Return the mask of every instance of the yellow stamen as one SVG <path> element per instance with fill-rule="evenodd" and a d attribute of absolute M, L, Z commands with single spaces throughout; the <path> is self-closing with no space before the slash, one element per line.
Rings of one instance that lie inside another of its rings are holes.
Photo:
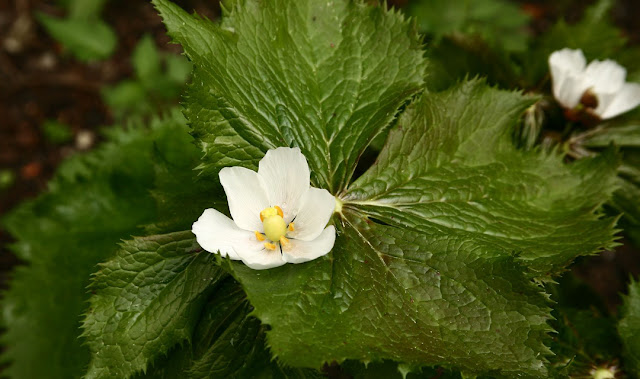
<path fill-rule="evenodd" d="M 286 237 L 282 236 L 279 241 L 280 241 L 280 243 L 283 248 L 287 248 L 290 243 L 290 242 Z"/>
<path fill-rule="evenodd" d="M 274 250 L 276 249 L 276 245 L 272 243 L 264 243 L 265 248 L 269 250 Z"/>
<path fill-rule="evenodd" d="M 284 217 L 282 209 L 278 206 L 277 205 L 273 207 L 277 210 L 277 214 L 281 217 Z"/>
<path fill-rule="evenodd" d="M 254 231 L 255 235 L 255 236 L 258 241 L 264 241 L 265 239 L 265 238 L 260 232 L 256 231 L 255 232 Z"/>
<path fill-rule="evenodd" d="M 292 221 L 288 226 L 288 230 L 292 232 L 295 230 L 294 225 L 294 224 Z"/>

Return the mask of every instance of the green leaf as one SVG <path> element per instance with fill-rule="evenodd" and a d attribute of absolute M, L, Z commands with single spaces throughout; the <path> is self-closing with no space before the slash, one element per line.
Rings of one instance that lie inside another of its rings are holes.
<path fill-rule="evenodd" d="M 517 150 L 512 143 L 512 132 L 522 112 L 537 99 L 490 88 L 479 81 L 470 81 L 439 94 L 427 94 L 407 108 L 392 131 L 376 163 L 340 197 L 343 204 L 337 241 L 331 255 L 302 265 L 289 265 L 264 272 L 252 270 L 239 263 L 230 263 L 229 270 L 242 285 L 262 322 L 272 326 L 267 338 L 274 354 L 287 364 L 317 368 L 325 362 L 352 359 L 368 361 L 391 359 L 411 368 L 432 364 L 455 368 L 469 374 L 500 370 L 503 375 L 545 376 L 544 358 L 550 351 L 544 346 L 550 315 L 545 293 L 530 280 L 561 272 L 576 256 L 594 253 L 613 242 L 613 219 L 603 219 L 593 211 L 609 198 L 614 186 L 617 160 L 611 151 L 596 159 L 565 165 L 558 156 Z"/>
<path fill-rule="evenodd" d="M 456 35 L 449 38 L 445 38 L 430 47 L 427 53 L 430 64 L 430 69 L 427 78 L 427 86 L 429 90 L 440 91 L 448 88 L 470 77 L 477 76 L 485 77 L 490 84 L 497 85 L 507 88 L 513 87 L 519 77 L 519 69 L 508 55 L 498 50 L 493 49 L 477 38 L 461 35 Z"/>
<path fill-rule="evenodd" d="M 51 36 L 64 46 L 77 58 L 83 61 L 92 61 L 105 59 L 112 55 L 115 50 L 117 43 L 117 38 L 114 32 L 109 25 L 100 20 L 91 20 L 68 18 L 70 19 L 60 19 L 40 13 L 37 18 L 43 25 Z"/>
<path fill-rule="evenodd" d="M 632 239 L 636 245 L 640 245 L 640 183 L 635 183 L 624 178 L 619 178 L 618 184 L 618 188 L 611 200 L 610 205 L 612 206 L 618 211 L 623 213 L 623 217 L 620 224 L 626 235 Z"/>
<path fill-rule="evenodd" d="M 372 223 L 361 215 L 345 210 L 345 217 L 348 227 L 341 229 L 332 256 L 302 265 L 290 265 L 258 273 L 241 264 L 230 265 L 233 275 L 239 278 L 259 318 L 273 328 L 267 335 L 273 353 L 285 363 L 298 366 L 319 367 L 325 362 L 353 359 L 368 361 L 392 359 L 414 367 L 425 365 L 443 365 L 477 373 L 497 369 L 510 373 L 543 374 L 544 370 L 541 359 L 547 351 L 542 342 L 547 331 L 548 307 L 540 289 L 528 281 L 512 257 L 481 259 L 483 251 L 450 251 L 445 247 L 465 245 L 462 241 L 447 239 L 435 240 L 416 232 Z"/>
<path fill-rule="evenodd" d="M 624 147 L 633 147 L 640 148 L 640 124 L 628 124 L 628 125 L 613 127 L 607 127 L 605 126 L 594 131 L 590 138 L 585 139 L 585 146 L 590 147 L 606 147 L 612 144 Z"/>
<path fill-rule="evenodd" d="M 166 65 L 166 74 L 169 79 L 173 82 L 182 86 L 186 83 L 188 79 L 192 69 L 192 65 L 184 56 L 178 55 L 170 54 L 165 57 Z"/>
<path fill-rule="evenodd" d="M 640 282 L 632 280 L 629 286 L 628 295 L 623 296 L 624 302 L 621 312 L 622 317 L 618 324 L 618 331 L 622 340 L 625 356 L 624 367 L 632 373 L 640 374 L 640 340 L 637 335 L 640 335 Z"/>
<path fill-rule="evenodd" d="M 140 40 L 136 46 L 132 54 L 132 63 L 136 75 L 146 87 L 159 77 L 161 76 L 161 66 L 160 57 L 153 38 L 150 34 L 145 34 Z"/>
<path fill-rule="evenodd" d="M 410 23 L 397 12 L 348 1 L 249 1 L 238 3 L 220 25 L 191 16 L 175 5 L 165 0 L 156 0 L 156 5 L 172 37 L 181 44 L 195 67 L 193 84 L 186 101 L 188 117 L 205 155 L 202 168 L 211 175 L 216 175 L 219 167 L 237 161 L 248 168 L 254 166 L 266 150 L 278 146 L 299 146 L 308 160 L 315 184 L 336 193 L 346 187 L 355 169 L 358 157 L 372 140 L 390 124 L 399 108 L 422 88 L 425 66 L 420 38 Z M 219 162 L 220 150 L 240 149 L 229 158 Z"/>
<path fill-rule="evenodd" d="M 488 248 L 498 254 L 517 252 L 521 261 L 542 276 L 560 272 L 578 255 L 593 254 L 604 246 L 611 246 L 614 220 L 601 218 L 592 212 L 609 199 L 616 186 L 615 169 L 618 163 L 617 157 L 610 150 L 597 158 L 564 165 L 560 156 L 516 150 L 512 142 L 513 130 L 521 113 L 536 100 L 509 92 L 492 89 L 478 81 L 469 81 L 443 93 L 423 97 L 420 103 L 405 112 L 398 122 L 399 127 L 392 131 L 385 147 L 372 168 L 355 182 L 343 199 L 372 217 L 402 228 L 412 228 L 428 234 L 456 235 Z"/>
<path fill-rule="evenodd" d="M 57 144 L 63 144 L 68 142 L 73 139 L 73 133 L 68 125 L 58 122 L 54 120 L 47 120 L 42 125 L 43 132 L 46 138 L 51 142 Z"/>
<path fill-rule="evenodd" d="M 212 255 L 201 250 L 190 231 L 135 239 L 124 243 L 114 258 L 101 265 L 90 287 L 94 294 L 90 300 L 90 306 L 83 325 L 84 330 L 83 337 L 87 339 L 92 356 L 85 378 L 99 378 L 128 377 L 137 372 L 146 369 L 149 362 L 175 345 L 190 340 L 203 304 L 217 282 L 227 275 L 213 263 Z"/>
<path fill-rule="evenodd" d="M 12 186 L 15 181 L 15 176 L 14 172 L 8 169 L 3 169 L 1 170 L 0 171 L 0 191 L 4 190 Z"/>
<path fill-rule="evenodd" d="M 125 80 L 113 86 L 103 88 L 101 92 L 103 100 L 114 113 L 117 117 L 121 117 L 130 111 L 141 113 L 151 110 L 151 104 L 149 103 L 145 89 L 140 82 L 131 80 Z"/>
<path fill-rule="evenodd" d="M 406 12 L 416 19 L 421 32 L 434 36 L 437 40 L 444 36 L 459 34 L 477 35 L 492 46 L 499 48 L 506 51 L 521 52 L 527 48 L 528 33 L 526 28 L 529 22 L 529 16 L 522 11 L 518 5 L 502 0 L 423 0 L 411 2 Z"/>
<path fill-rule="evenodd" d="M 170 155 L 166 147 L 171 146 L 174 151 L 192 152 L 191 167 L 197 162 L 198 150 L 184 136 L 188 137 L 185 121 L 178 111 L 163 119 L 152 122 L 151 129 L 132 124 L 128 129 L 112 128 L 107 135 L 107 142 L 86 155 L 77 155 L 63 163 L 50 183 L 48 192 L 14 210 L 3 220 L 8 230 L 17 240 L 12 250 L 28 265 L 18 267 L 14 273 L 9 290 L 3 293 L 2 316 L 6 332 L 1 338 L 6 348 L 1 358 L 11 364 L 2 373 L 10 377 L 23 378 L 78 378 L 82 376 L 89 361 L 89 348 L 79 338 L 82 314 L 89 296 L 86 289 L 95 265 L 111 256 L 120 240 L 141 232 L 139 225 L 155 221 L 157 212 L 155 200 L 148 191 L 153 188 L 157 170 L 152 163 L 154 151 L 163 156 Z M 174 175 L 169 165 L 167 176 Z"/>
<path fill-rule="evenodd" d="M 217 285 L 203 311 L 190 343 L 172 351 L 166 359 L 159 360 L 144 374 L 138 377 L 151 378 L 164 378 L 171 379 L 179 377 L 196 378 L 234 378 L 257 377 L 293 378 L 318 378 L 323 377 L 318 371 L 310 369 L 296 369 L 280 366 L 271 356 L 265 345 L 265 329 L 256 318 L 249 315 L 252 309 L 238 283 L 228 276 L 223 282 Z"/>
<path fill-rule="evenodd" d="M 68 4 L 69 13 L 69 17 L 73 19 L 95 20 L 99 18 L 102 11 L 104 7 L 106 0 L 70 0 Z"/>

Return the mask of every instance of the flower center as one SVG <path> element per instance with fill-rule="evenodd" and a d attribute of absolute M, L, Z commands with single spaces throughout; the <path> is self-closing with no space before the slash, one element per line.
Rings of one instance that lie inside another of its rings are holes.
<path fill-rule="evenodd" d="M 260 217 L 263 224 L 265 236 L 270 240 L 276 242 L 286 235 L 287 231 L 287 225 L 283 218 L 283 213 L 280 207 L 276 206 L 267 208 L 260 212 Z"/>
<path fill-rule="evenodd" d="M 592 90 L 593 89 L 587 89 L 582 95 L 580 100 L 580 104 L 587 108 L 591 108 L 594 109 L 598 107 L 598 99 L 596 95 Z"/>

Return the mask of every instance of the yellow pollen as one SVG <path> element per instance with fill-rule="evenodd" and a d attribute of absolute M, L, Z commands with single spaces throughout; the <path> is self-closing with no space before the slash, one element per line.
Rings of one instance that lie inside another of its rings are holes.
<path fill-rule="evenodd" d="M 254 231 L 255 235 L 255 236 L 258 241 L 264 241 L 265 239 L 265 238 L 260 232 L 256 231 L 255 232 Z"/>
<path fill-rule="evenodd" d="M 282 247 L 285 248 L 290 244 L 290 242 L 286 237 L 282 236 L 279 241 Z"/>
<path fill-rule="evenodd" d="M 269 250 L 274 250 L 276 249 L 276 245 L 272 243 L 264 243 L 265 248 Z"/>
<path fill-rule="evenodd" d="M 282 210 L 277 206 L 273 207 L 267 208 L 260 212 L 260 217 L 263 224 L 265 236 L 270 240 L 274 242 L 279 242 L 280 238 L 286 235 L 287 229 L 287 225 L 284 220 Z"/>
<path fill-rule="evenodd" d="M 294 229 L 294 224 L 292 221 L 288 226 L 288 230 L 292 232 L 296 229 Z"/>

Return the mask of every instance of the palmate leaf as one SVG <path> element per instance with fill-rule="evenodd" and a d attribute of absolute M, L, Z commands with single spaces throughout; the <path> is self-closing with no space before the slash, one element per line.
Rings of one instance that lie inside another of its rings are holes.
<path fill-rule="evenodd" d="M 315 184 L 336 193 L 345 188 L 356 166 L 357 160 L 371 140 L 388 126 L 401 106 L 422 88 L 425 66 L 420 38 L 412 25 L 397 12 L 348 1 L 241 1 L 220 25 L 191 16 L 175 5 L 165 0 L 156 0 L 156 5 L 172 37 L 182 45 L 195 67 L 193 83 L 187 97 L 186 114 L 205 154 L 202 167 L 204 172 L 215 176 L 221 165 L 234 164 L 254 167 L 267 149 L 279 146 L 299 146 L 309 162 Z"/>
<path fill-rule="evenodd" d="M 505 375 L 545 375 L 544 356 L 550 352 L 544 344 L 550 316 L 547 299 L 541 288 L 532 283 L 531 278 L 544 279 L 563 270 L 577 255 L 591 254 L 613 243 L 613 219 L 602 219 L 593 211 L 609 198 L 614 186 L 617 160 L 612 152 L 567 166 L 556 155 L 515 150 L 510 137 L 520 113 L 536 99 L 490 88 L 475 79 L 439 94 L 424 95 L 421 100 L 409 107 L 398 121 L 375 165 L 339 196 L 343 202 L 337 242 L 330 256 L 310 263 L 257 272 L 232 261 L 227 267 L 242 284 L 259 318 L 273 329 L 267 333 L 272 352 L 287 364 L 314 367 L 334 360 L 357 359 L 365 361 L 391 359 L 411 366 L 442 365 L 473 374 L 498 370 Z"/>
<path fill-rule="evenodd" d="M 612 151 L 605 152 L 597 159 L 585 160 L 566 166 L 558 155 L 519 151 L 514 147 L 511 137 L 511 127 L 519 116 L 535 99 L 508 92 L 491 89 L 475 79 L 441 94 L 424 96 L 421 102 L 403 114 L 397 130 L 393 130 L 375 165 L 341 196 L 347 206 L 353 206 L 371 216 L 389 224 L 413 228 L 429 234 L 440 233 L 473 239 L 476 244 L 487 246 L 498 255 L 506 251 L 517 252 L 520 260 L 535 271 L 539 277 L 560 272 L 578 255 L 591 254 L 612 241 L 612 219 L 602 219 L 592 212 L 609 198 L 616 186 L 615 169 L 619 161 Z"/>

